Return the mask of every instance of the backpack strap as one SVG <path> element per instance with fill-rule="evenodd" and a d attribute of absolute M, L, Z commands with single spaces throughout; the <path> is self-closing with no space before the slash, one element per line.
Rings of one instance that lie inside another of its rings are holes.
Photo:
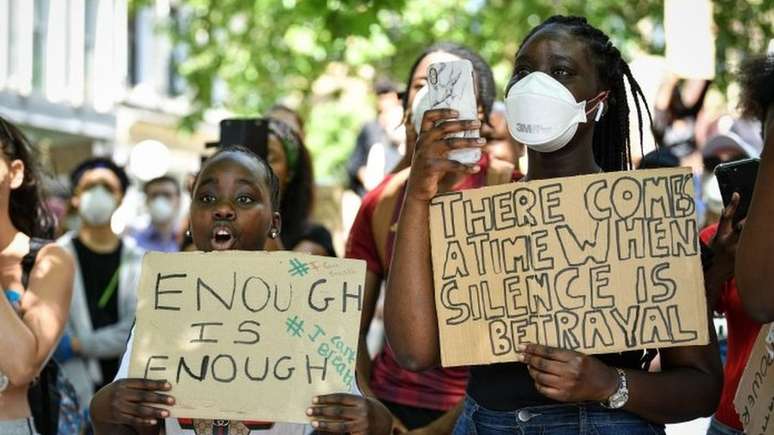
<path fill-rule="evenodd" d="M 39 251 L 46 245 L 53 241 L 35 237 L 29 239 L 29 252 L 21 259 L 22 273 L 21 281 L 23 286 L 26 290 L 29 282 L 29 277 L 33 267 L 34 267 Z"/>

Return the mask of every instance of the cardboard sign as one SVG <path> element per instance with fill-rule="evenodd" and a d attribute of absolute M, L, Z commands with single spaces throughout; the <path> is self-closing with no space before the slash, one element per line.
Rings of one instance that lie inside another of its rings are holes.
<path fill-rule="evenodd" d="M 764 435 L 774 433 L 774 351 L 772 347 L 774 340 L 774 322 L 762 327 L 754 346 L 746 367 L 740 380 L 734 400 L 734 406 L 743 425 L 745 433 L 749 435 Z"/>
<path fill-rule="evenodd" d="M 308 419 L 304 413 L 315 395 L 351 391 L 355 381 L 355 364 L 366 263 L 356 260 L 346 260 L 284 252 L 248 252 L 230 251 L 215 253 L 149 253 L 144 258 L 139 291 L 134 343 L 129 373 L 130 377 L 166 380 L 172 384 L 171 394 L 177 399 L 171 413 L 174 417 L 307 423 Z"/>
<path fill-rule="evenodd" d="M 518 344 L 528 341 L 590 353 L 608 353 L 636 349 L 708 344 L 708 322 L 694 201 L 694 180 L 688 168 L 613 173 L 517 183 L 439 195 L 431 201 L 430 222 L 435 292 L 443 366 L 454 366 L 515 361 Z"/>
<path fill-rule="evenodd" d="M 715 77 L 715 43 L 713 11 L 713 6 L 711 0 L 665 0 L 664 7 L 664 17 L 666 48 L 666 58 L 672 72 L 681 77 L 689 79 L 701 79 L 710 80 Z"/>

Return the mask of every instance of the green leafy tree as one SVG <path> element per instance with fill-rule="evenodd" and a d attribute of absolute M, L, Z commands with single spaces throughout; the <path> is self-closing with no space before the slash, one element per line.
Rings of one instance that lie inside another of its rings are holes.
<path fill-rule="evenodd" d="M 319 78 L 327 75 L 331 65 L 337 65 L 350 77 L 371 80 L 375 70 L 378 77 L 389 76 L 402 83 L 417 54 L 426 46 L 440 40 L 459 42 L 478 50 L 492 65 L 501 89 L 510 74 L 512 58 L 520 42 L 528 30 L 553 14 L 582 15 L 609 34 L 626 55 L 638 50 L 658 54 L 663 53 L 663 1 L 577 0 L 441 0 L 418 1 L 397 0 L 179 0 L 176 21 L 167 27 L 175 42 L 185 47 L 186 57 L 178 67 L 189 87 L 196 108 L 189 121 L 198 120 L 204 108 L 223 106 L 239 114 L 259 114 L 283 97 L 298 102 L 301 111 L 309 120 L 307 142 L 314 155 L 317 174 L 323 178 L 343 179 L 343 163 L 354 144 L 354 138 L 361 123 L 373 114 L 372 101 L 363 94 L 358 103 L 349 98 L 343 104 L 340 97 L 347 91 L 338 86 L 319 86 Z M 724 89 L 731 79 L 733 70 L 727 66 L 745 54 L 763 52 L 773 36 L 774 22 L 771 0 L 714 0 L 714 9 L 717 37 L 718 84 Z M 132 7 L 141 7 L 153 0 L 135 0 Z M 226 88 L 226 94 L 213 91 Z"/>

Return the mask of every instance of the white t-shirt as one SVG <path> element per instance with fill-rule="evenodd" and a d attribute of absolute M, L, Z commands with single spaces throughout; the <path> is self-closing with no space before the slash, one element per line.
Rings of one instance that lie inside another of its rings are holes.
<path fill-rule="evenodd" d="M 306 435 L 312 433 L 313 429 L 311 425 L 304 424 L 282 423 L 273 423 L 270 428 L 256 429 L 251 429 L 248 435 Z M 165 421 L 165 433 L 168 435 L 191 435 L 208 434 L 213 431 L 207 430 L 196 432 L 187 422 L 182 425 L 176 418 L 167 418 Z M 133 345 L 134 329 L 132 329 L 119 369 L 114 380 L 124 379 L 128 377 L 129 361 Z M 351 393 L 360 396 L 361 392 L 354 387 Z"/>

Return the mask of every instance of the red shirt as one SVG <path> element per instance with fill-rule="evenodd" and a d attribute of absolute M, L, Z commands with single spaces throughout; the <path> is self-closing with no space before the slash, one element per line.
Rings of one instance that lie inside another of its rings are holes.
<path fill-rule="evenodd" d="M 744 429 L 733 406 L 733 402 L 739 382 L 747 363 L 755 341 L 762 325 L 754 322 L 745 312 L 739 297 L 734 277 L 723 284 L 715 311 L 724 314 L 727 322 L 728 342 L 726 363 L 724 371 L 724 382 L 720 402 L 714 418 L 728 426 L 740 430 Z M 713 224 L 702 231 L 700 236 L 702 241 L 708 244 L 717 232 L 717 224 Z"/>
<path fill-rule="evenodd" d="M 417 373 L 402 368 L 398 363 L 389 345 L 385 344 L 384 349 L 373 359 L 370 386 L 376 396 L 380 399 L 403 405 L 435 410 L 446 411 L 454 407 L 464 398 L 468 376 L 468 368 L 437 368 Z M 386 259 L 391 259 L 395 230 L 406 184 L 408 168 L 404 172 L 387 176 L 377 187 L 365 196 L 352 226 L 346 248 L 346 257 L 366 260 L 368 269 L 384 281 L 390 261 L 382 259 L 374 229 L 374 215 L 378 207 L 386 196 L 399 195 L 400 200 L 394 201 L 394 207 L 386 211 L 389 218 L 389 230 L 386 240 L 382 241 Z M 461 190 L 486 186 L 487 172 L 490 166 L 489 156 L 484 152 L 479 165 L 482 169 L 478 173 L 468 176 L 455 186 L 453 190 Z M 399 177 L 405 181 L 397 183 L 395 177 Z"/>

